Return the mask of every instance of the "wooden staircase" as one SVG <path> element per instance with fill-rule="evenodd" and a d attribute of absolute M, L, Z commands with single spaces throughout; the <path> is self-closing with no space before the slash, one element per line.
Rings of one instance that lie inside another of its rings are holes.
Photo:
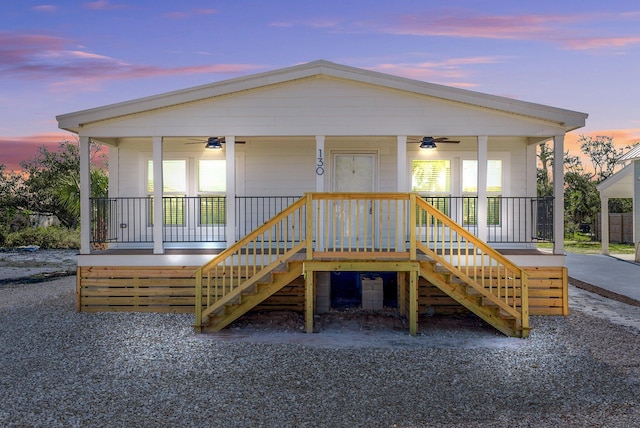
<path fill-rule="evenodd" d="M 513 337 L 527 337 L 529 329 L 522 326 L 521 315 L 495 295 L 470 278 L 463 274 L 458 270 L 452 272 L 440 265 L 435 261 L 430 260 L 420 262 L 420 276 L 455 300 L 459 303 L 505 335 Z"/>
<path fill-rule="evenodd" d="M 219 330 L 225 327 L 302 275 L 305 275 L 305 319 L 307 332 L 313 332 L 314 292 L 314 273 L 320 271 L 394 271 L 409 273 L 408 308 L 405 312 L 409 319 L 411 334 L 417 333 L 418 275 L 423 278 L 507 336 L 527 337 L 529 332 L 527 275 L 524 271 L 415 194 L 308 194 L 196 271 L 196 329 Z M 365 213 L 361 219 L 338 215 L 340 213 Z M 339 249 L 335 247 L 337 229 L 342 234 Z M 354 208 L 359 205 L 371 207 L 368 212 Z M 393 240 L 389 238 L 392 227 L 394 236 L 407 238 Z M 386 248 L 380 248 L 385 236 Z M 362 242 L 371 242 L 371 247 L 364 246 Z M 408 224 L 401 219 L 409 218 Z"/>
<path fill-rule="evenodd" d="M 224 300 L 220 300 L 210 307 L 205 313 L 208 320 L 205 326 L 207 330 L 218 331 L 222 329 L 246 313 L 290 283 L 301 275 L 303 263 L 299 261 L 288 262 L 279 264 L 273 271 L 266 275 L 254 284 L 244 287 L 239 287 L 230 292 Z"/>

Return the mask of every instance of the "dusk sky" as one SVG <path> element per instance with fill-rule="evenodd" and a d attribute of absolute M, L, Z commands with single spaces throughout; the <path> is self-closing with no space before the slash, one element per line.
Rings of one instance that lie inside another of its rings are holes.
<path fill-rule="evenodd" d="M 20 160 L 33 158 L 39 145 L 46 144 L 56 147 L 58 142 L 74 136 L 57 128 L 56 115 L 321 59 L 357 67 L 588 113 L 587 126 L 567 137 L 569 149 L 580 134 L 611 136 L 620 147 L 640 140 L 640 2 L 633 0 L 587 2 L 583 0 L 491 1 L 426 0 L 326 1 L 288 0 L 210 0 L 4 1 L 0 6 L 0 163 L 18 169 Z"/>

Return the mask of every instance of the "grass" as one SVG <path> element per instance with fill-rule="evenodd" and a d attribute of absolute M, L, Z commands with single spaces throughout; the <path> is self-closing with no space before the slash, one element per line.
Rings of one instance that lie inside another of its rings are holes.
<path fill-rule="evenodd" d="M 566 251 L 581 254 L 600 254 L 602 247 L 601 242 L 597 241 L 591 241 L 591 237 L 581 234 L 577 234 L 571 238 L 565 238 L 564 246 Z M 619 244 L 609 243 L 609 254 L 635 254 L 635 247 L 631 244 Z M 541 243 L 537 245 L 540 248 L 553 248 L 553 243 Z"/>

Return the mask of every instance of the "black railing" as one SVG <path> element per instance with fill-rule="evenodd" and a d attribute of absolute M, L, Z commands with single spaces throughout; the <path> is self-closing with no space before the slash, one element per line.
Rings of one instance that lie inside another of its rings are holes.
<path fill-rule="evenodd" d="M 527 243 L 545 241 L 553 242 L 553 198 L 488 196 L 487 201 L 487 243 Z M 475 235 L 478 231 L 477 222 L 477 196 L 444 196 L 422 195 L 421 197 Z M 434 231 L 434 239 L 439 239 L 438 231 Z"/>
<path fill-rule="evenodd" d="M 540 241 L 554 242 L 554 197 L 540 197 L 538 198 L 532 198 L 531 204 L 532 206 L 533 235 L 533 239 Z"/>
<path fill-rule="evenodd" d="M 242 238 L 288 207 L 301 198 L 301 196 L 236 196 L 236 240 Z"/>
<path fill-rule="evenodd" d="M 91 221 L 91 243 L 148 243 L 153 242 L 153 233 L 149 226 L 152 199 L 148 197 L 122 197 L 118 198 L 94 198 L 90 199 Z"/>
<path fill-rule="evenodd" d="M 487 240 L 491 243 L 527 243 L 543 241 L 553 242 L 553 198 L 490 196 L 487 201 Z M 163 242 L 185 243 L 190 242 L 200 242 L 219 243 L 226 242 L 227 209 L 225 196 L 202 196 L 196 197 L 171 196 L 163 198 Z M 123 197 L 119 198 L 91 198 L 91 244 L 109 243 L 144 244 L 153 243 L 153 197 Z M 235 198 L 236 239 L 242 238 L 298 200 L 301 196 L 243 196 Z M 477 196 L 456 196 L 422 195 L 424 199 L 475 235 L 478 231 L 477 220 Z M 441 239 L 440 231 L 433 231 L 433 239 Z M 424 226 L 429 223 L 427 219 L 417 219 Z"/>
<path fill-rule="evenodd" d="M 226 198 L 222 196 L 211 196 L 191 197 L 163 197 L 163 241 L 168 242 L 226 242 Z M 91 243 L 97 244 L 104 243 L 124 243 L 128 244 L 153 243 L 153 197 L 121 197 L 119 198 L 92 198 L 90 203 L 91 217 Z"/>

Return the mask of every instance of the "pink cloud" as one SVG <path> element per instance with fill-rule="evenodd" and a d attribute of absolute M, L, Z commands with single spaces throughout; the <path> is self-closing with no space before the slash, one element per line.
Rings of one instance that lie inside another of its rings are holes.
<path fill-rule="evenodd" d="M 606 49 L 609 48 L 620 48 L 640 43 L 640 37 L 603 37 L 599 38 L 588 38 L 568 39 L 563 41 L 564 46 L 569 49 L 574 50 Z"/>
<path fill-rule="evenodd" d="M 164 67 L 152 65 L 136 64 L 131 64 L 121 60 L 90 52 L 65 49 L 65 45 L 71 43 L 63 39 L 49 36 L 4 32 L 0 32 L 0 78 L 43 79 L 67 83 L 76 81 L 83 82 L 89 81 L 94 82 L 110 80 L 127 79 L 205 73 L 214 73 L 235 74 L 263 68 L 259 65 L 241 64 L 213 64 L 183 67 Z"/>
<path fill-rule="evenodd" d="M 528 38 L 546 33 L 552 29 L 551 23 L 561 23 L 566 24 L 575 20 L 575 17 L 567 16 L 525 15 L 473 15 L 459 11 L 444 14 L 434 13 L 419 15 L 403 16 L 384 27 L 385 32 L 395 34 L 434 36 L 446 36 L 484 38 L 519 39 Z"/>
<path fill-rule="evenodd" d="M 502 57 L 479 56 L 477 57 L 469 57 L 453 58 L 440 61 L 431 61 L 415 63 L 383 63 L 367 68 L 382 72 L 401 76 L 413 79 L 428 81 L 436 83 L 440 82 L 449 86 L 468 88 L 476 87 L 477 84 L 463 80 L 469 78 L 469 72 L 464 69 L 464 65 L 497 63 L 503 61 Z"/>
<path fill-rule="evenodd" d="M 614 48 L 620 48 L 640 42 L 639 37 L 626 37 L 606 34 L 611 32 L 609 23 L 637 19 L 640 13 L 636 12 L 553 15 L 524 14 L 518 15 L 483 15 L 464 10 L 454 10 L 452 11 L 431 11 L 421 14 L 392 16 L 387 18 L 383 24 L 377 22 L 359 23 L 366 30 L 401 35 L 430 36 L 544 41 L 560 45 L 567 49 L 578 50 Z M 577 28 L 576 23 L 583 26 Z"/>
<path fill-rule="evenodd" d="M 184 19 L 189 18 L 193 16 L 208 15 L 216 14 L 219 12 L 215 9 L 197 9 L 190 11 L 177 11 L 166 13 L 163 16 L 167 18 L 174 19 Z"/>
<path fill-rule="evenodd" d="M 0 164 L 4 164 L 8 170 L 17 171 L 21 169 L 20 164 L 21 161 L 33 159 L 37 155 L 39 146 L 45 146 L 48 150 L 53 151 L 57 149 L 59 143 L 66 140 L 74 142 L 75 136 L 66 132 L 53 132 L 51 133 L 46 133 L 20 137 L 0 136 L 0 151 L 2 154 L 0 157 Z"/>
<path fill-rule="evenodd" d="M 38 5 L 40 6 L 35 6 L 31 8 L 33 11 L 40 12 L 45 12 L 50 13 L 55 12 L 57 11 L 57 7 L 53 5 Z"/>
<path fill-rule="evenodd" d="M 113 4 L 106 0 L 100 0 L 98 1 L 85 3 L 83 7 L 86 9 L 95 10 L 112 10 L 123 9 L 127 7 L 125 5 Z"/>

